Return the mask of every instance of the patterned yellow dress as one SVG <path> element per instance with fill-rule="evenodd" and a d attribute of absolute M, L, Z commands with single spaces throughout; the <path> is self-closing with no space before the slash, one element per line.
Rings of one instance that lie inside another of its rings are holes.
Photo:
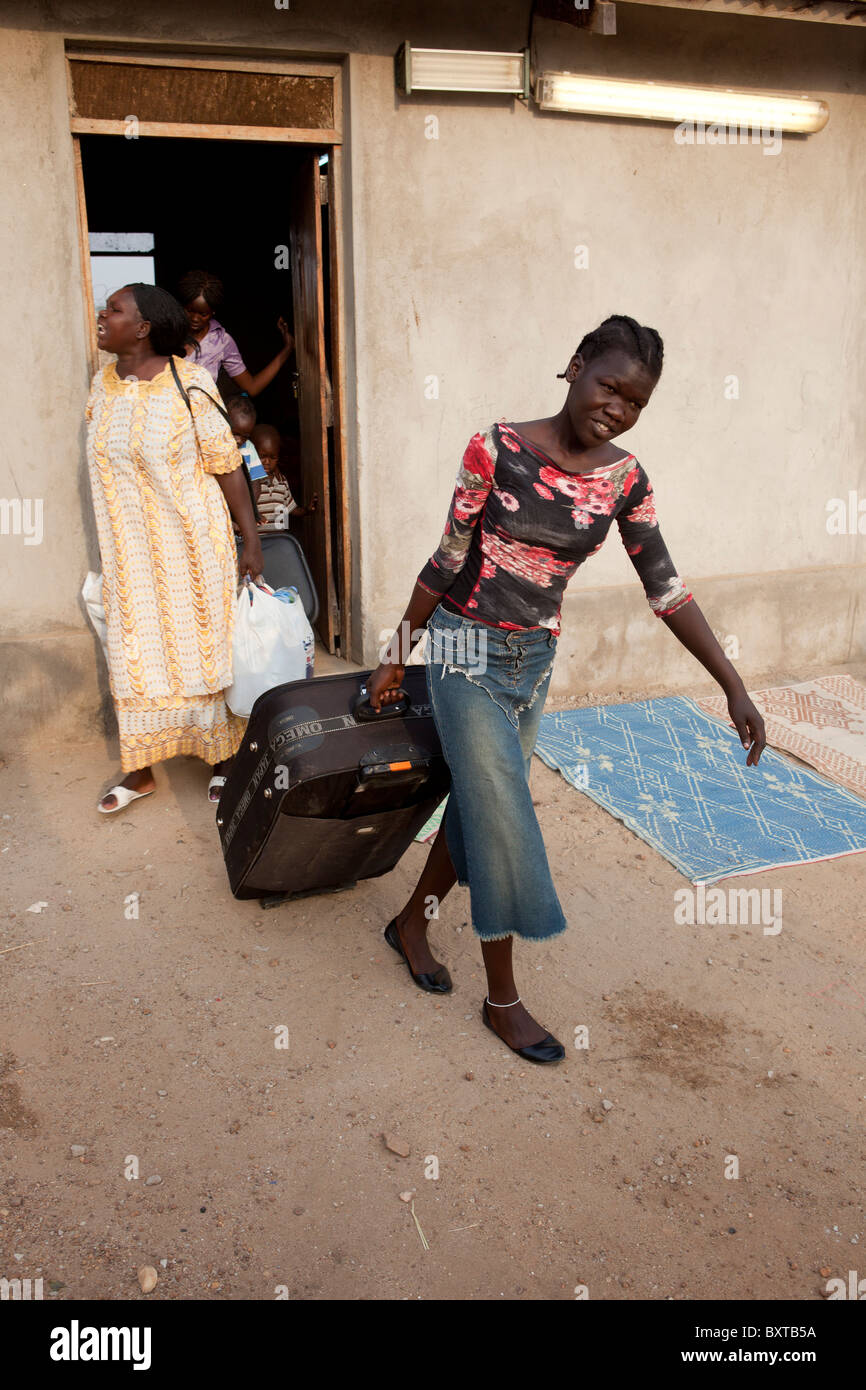
<path fill-rule="evenodd" d="M 196 427 L 168 366 L 151 381 L 120 379 L 112 362 L 95 375 L 86 411 L 88 423 L 87 454 L 102 561 L 110 685 L 116 708 L 124 774 L 180 754 L 193 754 L 212 764 L 232 756 L 241 742 L 246 722 L 229 712 L 222 693 L 232 682 L 232 644 L 237 582 L 237 561 L 229 510 L 214 474 L 231 472 L 242 463 L 228 424 L 199 390 L 189 394 Z M 175 357 L 175 366 L 186 391 L 195 384 L 219 401 L 217 387 L 205 368 Z"/>

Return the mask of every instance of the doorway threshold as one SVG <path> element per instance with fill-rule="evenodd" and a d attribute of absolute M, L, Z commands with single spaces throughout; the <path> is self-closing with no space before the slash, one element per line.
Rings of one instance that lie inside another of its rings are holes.
<path fill-rule="evenodd" d="M 338 675 L 368 669 L 360 664 L 340 657 L 329 652 L 322 642 L 317 633 L 315 645 L 314 672 L 315 676 Z"/>

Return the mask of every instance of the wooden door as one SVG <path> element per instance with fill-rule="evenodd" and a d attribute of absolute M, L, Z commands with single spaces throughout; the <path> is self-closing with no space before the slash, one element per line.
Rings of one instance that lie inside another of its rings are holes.
<path fill-rule="evenodd" d="M 330 356 L 333 414 L 331 486 L 336 495 L 333 510 L 336 552 L 332 566 L 335 579 L 340 618 L 340 652 L 343 657 L 358 660 L 360 655 L 353 650 L 351 594 L 351 536 L 349 502 L 350 481 L 347 470 L 346 419 L 343 365 L 343 328 L 344 312 L 343 289 L 343 268 L 340 247 L 340 230 L 342 223 L 342 152 L 340 146 L 333 146 L 330 151 L 328 176 L 325 191 L 328 207 L 327 225 L 329 249 L 331 331 Z"/>
<path fill-rule="evenodd" d="M 100 354 L 98 347 L 96 313 L 94 304 L 89 247 L 89 234 L 82 161 L 79 136 L 73 136 L 73 150 L 79 242 L 80 265 L 85 331 L 85 340 L 89 377 L 93 377 L 99 366 L 112 359 L 108 354 L 103 354 L 103 363 L 99 362 Z"/>
<path fill-rule="evenodd" d="M 295 347 L 298 375 L 302 500 L 305 506 L 316 492 L 320 501 L 316 513 L 301 519 L 299 534 L 319 596 L 320 611 L 317 626 L 320 637 L 330 653 L 335 651 L 335 635 L 340 631 L 339 612 L 331 564 L 332 534 L 327 429 L 327 374 L 324 326 L 323 257 L 318 154 L 307 154 L 295 179 L 290 235 Z"/>

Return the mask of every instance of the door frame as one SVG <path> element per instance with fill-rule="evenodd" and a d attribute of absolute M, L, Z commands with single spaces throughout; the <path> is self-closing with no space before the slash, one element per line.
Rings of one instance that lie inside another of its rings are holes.
<path fill-rule="evenodd" d="M 328 153 L 328 245 L 322 248 L 329 261 L 330 295 L 324 311 L 330 316 L 331 342 L 331 379 L 333 402 L 334 483 L 337 494 L 337 535 L 330 538 L 329 550 L 336 542 L 339 583 L 337 603 L 341 657 L 353 657 L 351 578 L 352 565 L 346 442 L 344 244 L 342 210 L 344 168 L 342 158 L 344 61 L 318 62 L 301 59 L 224 57 L 205 50 L 181 55 L 175 51 L 125 45 L 115 50 L 111 46 L 67 42 L 65 53 L 70 132 L 72 142 L 86 349 L 91 377 L 98 368 L 98 348 L 94 313 L 86 203 L 80 141 L 82 134 L 127 135 L 126 120 L 83 117 L 77 114 L 70 61 L 173 67 L 243 73 L 321 77 L 332 79 L 333 126 L 327 129 L 139 121 L 137 136 L 319 145 Z"/>

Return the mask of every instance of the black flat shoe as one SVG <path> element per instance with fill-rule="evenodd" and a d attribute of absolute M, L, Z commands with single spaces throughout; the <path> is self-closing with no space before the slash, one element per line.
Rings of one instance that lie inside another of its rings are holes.
<path fill-rule="evenodd" d="M 424 991 L 441 993 L 450 992 L 453 986 L 449 972 L 445 966 L 441 966 L 433 973 L 414 974 L 399 937 L 395 917 L 387 926 L 384 931 L 384 939 L 403 958 L 416 985 Z"/>
<path fill-rule="evenodd" d="M 549 1063 L 563 1060 L 565 1056 L 565 1050 L 562 1044 L 549 1033 L 539 1043 L 519 1048 L 512 1047 L 502 1039 L 493 1027 L 488 1014 L 487 1002 L 485 999 L 482 1009 L 482 1019 L 485 1024 L 495 1036 L 519 1056 L 524 1059 L 536 1063 Z"/>

